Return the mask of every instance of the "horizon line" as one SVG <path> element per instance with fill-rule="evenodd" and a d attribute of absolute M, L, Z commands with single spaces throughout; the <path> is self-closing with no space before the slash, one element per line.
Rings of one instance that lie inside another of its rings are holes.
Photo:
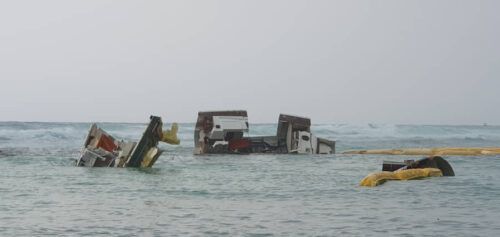
<path fill-rule="evenodd" d="M 450 124 L 438 123 L 434 124 L 424 123 L 386 123 L 364 122 L 362 123 L 358 122 L 354 123 L 344 122 L 326 122 L 322 123 L 310 123 L 313 125 L 323 125 L 340 124 L 355 125 L 364 124 L 371 125 L 369 124 L 380 125 L 399 125 L 403 126 L 406 125 L 413 126 L 411 125 L 424 126 L 500 126 L 500 124 L 479 123 L 477 124 Z M 72 124 L 70 123 L 76 124 L 80 123 L 81 124 L 85 123 L 89 124 L 96 123 L 104 123 L 127 124 L 146 124 L 149 122 L 132 122 L 110 121 L 85 121 L 87 122 L 81 121 L 30 121 L 0 120 L 0 123 L 51 123 Z M 180 123 L 178 124 L 196 123 L 196 121 L 182 122 L 166 121 L 162 121 L 165 123 Z M 277 124 L 277 122 L 250 122 L 250 124 Z"/>

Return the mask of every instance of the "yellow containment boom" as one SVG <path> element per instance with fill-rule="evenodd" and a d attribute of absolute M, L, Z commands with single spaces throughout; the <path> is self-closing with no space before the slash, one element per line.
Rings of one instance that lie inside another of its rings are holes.
<path fill-rule="evenodd" d="M 406 149 L 386 149 L 364 150 L 356 150 L 343 152 L 343 154 L 371 154 L 394 155 L 414 155 L 437 156 L 443 156 L 447 155 L 456 156 L 477 156 L 496 155 L 500 155 L 500 148 L 408 148 Z"/>
<path fill-rule="evenodd" d="M 438 177 L 443 176 L 442 170 L 435 168 L 422 168 L 420 169 L 408 169 L 398 170 L 393 172 L 385 171 L 374 173 L 367 176 L 360 182 L 360 186 L 370 187 L 374 187 L 384 183 L 389 180 L 406 180 L 419 179 L 429 177 Z"/>

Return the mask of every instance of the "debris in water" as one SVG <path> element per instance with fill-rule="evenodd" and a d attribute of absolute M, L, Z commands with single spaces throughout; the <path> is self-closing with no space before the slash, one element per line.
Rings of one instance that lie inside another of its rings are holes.
<path fill-rule="evenodd" d="M 178 130 L 177 124 L 173 122 L 171 130 L 163 131 L 162 128 L 163 124 L 161 118 L 156 116 L 150 116 L 150 122 L 144 133 L 138 142 L 122 141 L 117 140 L 95 124 L 92 124 L 86 139 L 81 153 L 81 157 L 76 161 L 76 166 L 99 167 L 152 167 L 163 151 L 158 148 L 159 140 L 171 144 L 180 144 L 176 134 Z"/>
<path fill-rule="evenodd" d="M 194 132 L 195 154 L 254 153 L 286 153 L 309 154 L 330 154 L 335 153 L 335 141 L 319 138 L 313 135 L 310 130 L 311 122 L 309 118 L 280 114 L 278 123 L 277 134 L 273 136 L 267 136 L 245 137 L 244 133 L 249 131 L 248 117 L 246 111 L 212 111 L 208 112 L 199 112 L 197 121 Z"/>
<path fill-rule="evenodd" d="M 389 180 L 407 180 L 418 179 L 428 177 L 453 176 L 455 175 L 451 165 L 446 160 L 439 156 L 437 156 L 424 158 L 416 161 L 411 160 L 407 160 L 403 162 L 392 162 L 384 161 L 383 164 L 382 172 L 373 173 L 367 176 L 360 182 L 360 186 L 373 187 L 384 183 Z"/>

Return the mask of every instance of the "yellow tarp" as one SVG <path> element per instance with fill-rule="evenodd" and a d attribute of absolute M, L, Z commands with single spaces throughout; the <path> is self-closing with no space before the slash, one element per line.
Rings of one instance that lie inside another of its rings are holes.
<path fill-rule="evenodd" d="M 347 151 L 342 154 L 372 154 L 395 155 L 414 155 L 437 156 L 451 155 L 460 156 L 471 156 L 494 155 L 500 155 L 500 148 L 463 148 L 457 147 L 459 148 L 419 148 L 397 149 L 387 149 L 365 150 L 361 150 Z"/>
<path fill-rule="evenodd" d="M 360 182 L 360 186 L 373 187 L 377 186 L 383 183 L 388 180 L 407 180 L 423 178 L 428 177 L 439 177 L 443 175 L 440 169 L 434 168 L 424 168 L 420 169 L 415 169 L 399 170 L 392 172 L 384 171 L 371 174 L 367 176 Z"/>

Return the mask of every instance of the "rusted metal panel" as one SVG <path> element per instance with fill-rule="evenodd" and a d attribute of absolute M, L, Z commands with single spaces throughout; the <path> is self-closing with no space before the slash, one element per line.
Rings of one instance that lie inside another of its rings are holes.
<path fill-rule="evenodd" d="M 240 110 L 235 110 L 231 111 L 213 111 L 199 112 L 195 128 L 207 132 L 213 129 L 213 116 L 239 116 L 248 117 L 247 112 L 248 111 Z"/>

